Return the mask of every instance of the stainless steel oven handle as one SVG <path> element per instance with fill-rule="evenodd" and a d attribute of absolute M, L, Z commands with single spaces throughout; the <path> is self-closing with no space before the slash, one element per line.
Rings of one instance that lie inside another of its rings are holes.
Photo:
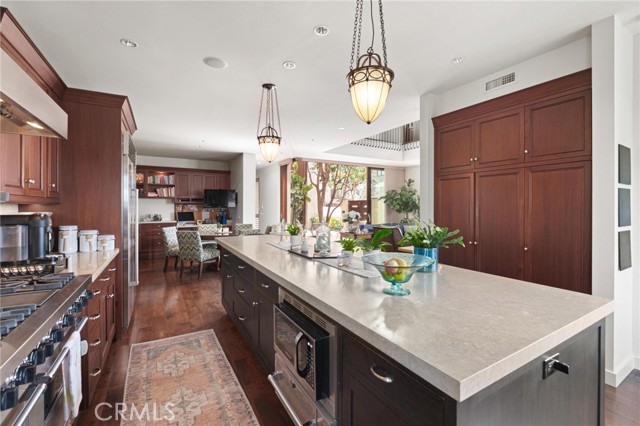
<path fill-rule="evenodd" d="M 297 372 L 299 368 L 298 359 L 298 345 L 300 341 L 304 336 L 304 332 L 299 332 L 296 336 L 295 340 L 294 341 L 294 367 Z"/>
<path fill-rule="evenodd" d="M 12 426 L 23 426 L 34 408 L 38 400 L 45 391 L 47 387 L 47 383 L 41 383 L 37 385 L 36 389 L 24 406 L 22 410 L 17 417 Z M 45 374 L 46 377 L 52 378 L 55 374 L 70 351 L 69 347 L 64 346 L 62 350 L 49 369 Z"/>
<path fill-rule="evenodd" d="M 303 423 L 296 414 L 293 408 L 288 401 L 285 396 L 280 389 L 276 381 L 278 377 L 284 373 L 277 371 L 272 374 L 268 375 L 268 379 L 275 391 L 277 396 L 284 406 L 287 411 L 294 422 L 296 426 L 315 426 L 316 422 L 312 420 Z"/>

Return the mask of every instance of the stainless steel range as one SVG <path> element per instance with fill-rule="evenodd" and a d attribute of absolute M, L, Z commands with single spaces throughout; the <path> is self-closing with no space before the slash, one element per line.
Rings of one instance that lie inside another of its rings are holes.
<path fill-rule="evenodd" d="M 11 263 L 3 262 L 0 266 L 1 277 L 0 282 L 0 331 L 2 335 L 0 342 L 0 381 L 0 425 L 5 426 L 35 425 L 60 426 L 65 424 L 62 404 L 64 383 L 60 367 L 69 351 L 64 345 L 74 331 L 80 331 L 87 321 L 81 313 L 93 294 L 85 289 L 92 280 L 89 275 L 75 276 L 71 273 L 59 273 L 49 260 L 31 260 Z"/>

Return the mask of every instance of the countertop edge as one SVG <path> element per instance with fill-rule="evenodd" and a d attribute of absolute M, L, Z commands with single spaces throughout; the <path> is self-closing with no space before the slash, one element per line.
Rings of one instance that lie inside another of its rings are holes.
<path fill-rule="evenodd" d="M 64 272 L 73 272 L 77 275 L 91 275 L 93 283 L 104 271 L 111 262 L 116 258 L 120 251 L 117 247 L 116 249 L 109 251 L 99 251 L 88 253 L 74 253 L 69 255 L 69 266 Z M 96 262 L 100 262 L 94 266 L 87 266 L 88 261 L 85 259 L 89 256 L 89 261 Z M 96 256 L 96 258 L 92 260 L 92 256 Z M 88 271 L 85 269 L 91 269 Z"/>

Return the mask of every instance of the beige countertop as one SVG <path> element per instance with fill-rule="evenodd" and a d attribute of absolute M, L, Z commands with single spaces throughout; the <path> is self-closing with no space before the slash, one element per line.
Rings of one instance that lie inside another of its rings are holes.
<path fill-rule="evenodd" d="M 448 266 L 441 264 L 438 273 L 417 273 L 404 287 L 411 289 L 411 295 L 402 297 L 384 295 L 381 290 L 388 285 L 382 278 L 363 278 L 270 246 L 267 241 L 278 241 L 278 236 L 264 235 L 218 239 L 219 244 L 277 282 L 284 288 L 458 401 L 462 401 L 508 375 L 613 312 L 613 301 L 583 294 Z"/>
<path fill-rule="evenodd" d="M 95 281 L 102 273 L 109 264 L 119 253 L 119 248 L 111 251 L 97 251 L 89 253 L 74 253 L 69 255 L 68 260 L 68 267 L 64 272 L 73 272 L 77 275 L 92 275 L 92 281 Z"/>

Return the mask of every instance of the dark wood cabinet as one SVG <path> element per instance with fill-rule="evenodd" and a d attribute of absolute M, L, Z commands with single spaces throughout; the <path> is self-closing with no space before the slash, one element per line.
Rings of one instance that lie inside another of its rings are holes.
<path fill-rule="evenodd" d="M 223 171 L 211 171 L 191 169 L 171 169 L 175 171 L 176 180 L 175 187 L 175 198 L 187 201 L 202 202 L 205 189 L 230 189 L 230 176 L 229 172 Z"/>
<path fill-rule="evenodd" d="M 434 217 L 438 225 L 459 230 L 464 237 L 466 248 L 456 246 L 440 250 L 440 261 L 446 264 L 587 293 L 591 293 L 591 76 L 590 69 L 434 118 L 435 160 Z"/>
<path fill-rule="evenodd" d="M 534 167 L 527 170 L 526 178 L 527 182 L 525 252 L 526 266 L 525 279 L 529 281 L 591 294 L 591 162 L 579 162 L 574 163 Z"/>
<path fill-rule="evenodd" d="M 194 173 L 191 177 L 191 198 L 201 199 L 204 198 L 204 190 L 205 188 L 204 175 L 199 173 Z"/>
<path fill-rule="evenodd" d="M 26 160 L 25 172 L 26 188 L 25 195 L 32 197 L 43 198 L 46 196 L 46 186 L 45 182 L 46 174 L 46 145 L 43 138 L 38 136 L 34 136 L 22 135 L 22 141 L 25 146 Z"/>
<path fill-rule="evenodd" d="M 191 189 L 190 174 L 185 172 L 176 172 L 175 197 L 178 199 L 187 199 L 191 197 Z"/>
<path fill-rule="evenodd" d="M 165 253 L 164 248 L 162 232 L 162 228 L 166 227 L 175 226 L 174 222 L 158 223 L 151 222 L 147 223 L 141 222 L 138 227 L 139 237 L 139 255 L 147 258 L 164 257 Z"/>
<path fill-rule="evenodd" d="M 449 420 L 455 419 L 455 406 L 453 401 L 425 383 L 418 380 L 393 361 L 347 332 L 343 332 L 341 339 L 342 356 L 341 399 L 341 426 L 389 425 L 426 426 L 452 424 Z"/>
<path fill-rule="evenodd" d="M 278 285 L 274 282 L 235 256 L 223 249 L 221 254 L 222 258 L 222 265 L 221 269 L 222 277 L 222 304 L 236 326 L 255 352 L 266 372 L 272 374 L 275 368 L 275 355 L 273 345 L 273 305 L 277 303 Z"/>
<path fill-rule="evenodd" d="M 16 134 L 0 133 L 0 139 L 2 154 L 0 158 L 2 169 L 0 173 L 2 173 L 2 190 L 12 195 L 25 195 L 27 186 L 25 181 L 26 173 L 25 169 L 26 165 L 26 146 L 22 143 L 22 139 L 20 135 Z"/>
<path fill-rule="evenodd" d="M 61 140 L 54 138 L 46 138 L 47 156 L 47 191 L 46 196 L 47 198 L 56 199 L 60 197 L 60 148 Z"/>

